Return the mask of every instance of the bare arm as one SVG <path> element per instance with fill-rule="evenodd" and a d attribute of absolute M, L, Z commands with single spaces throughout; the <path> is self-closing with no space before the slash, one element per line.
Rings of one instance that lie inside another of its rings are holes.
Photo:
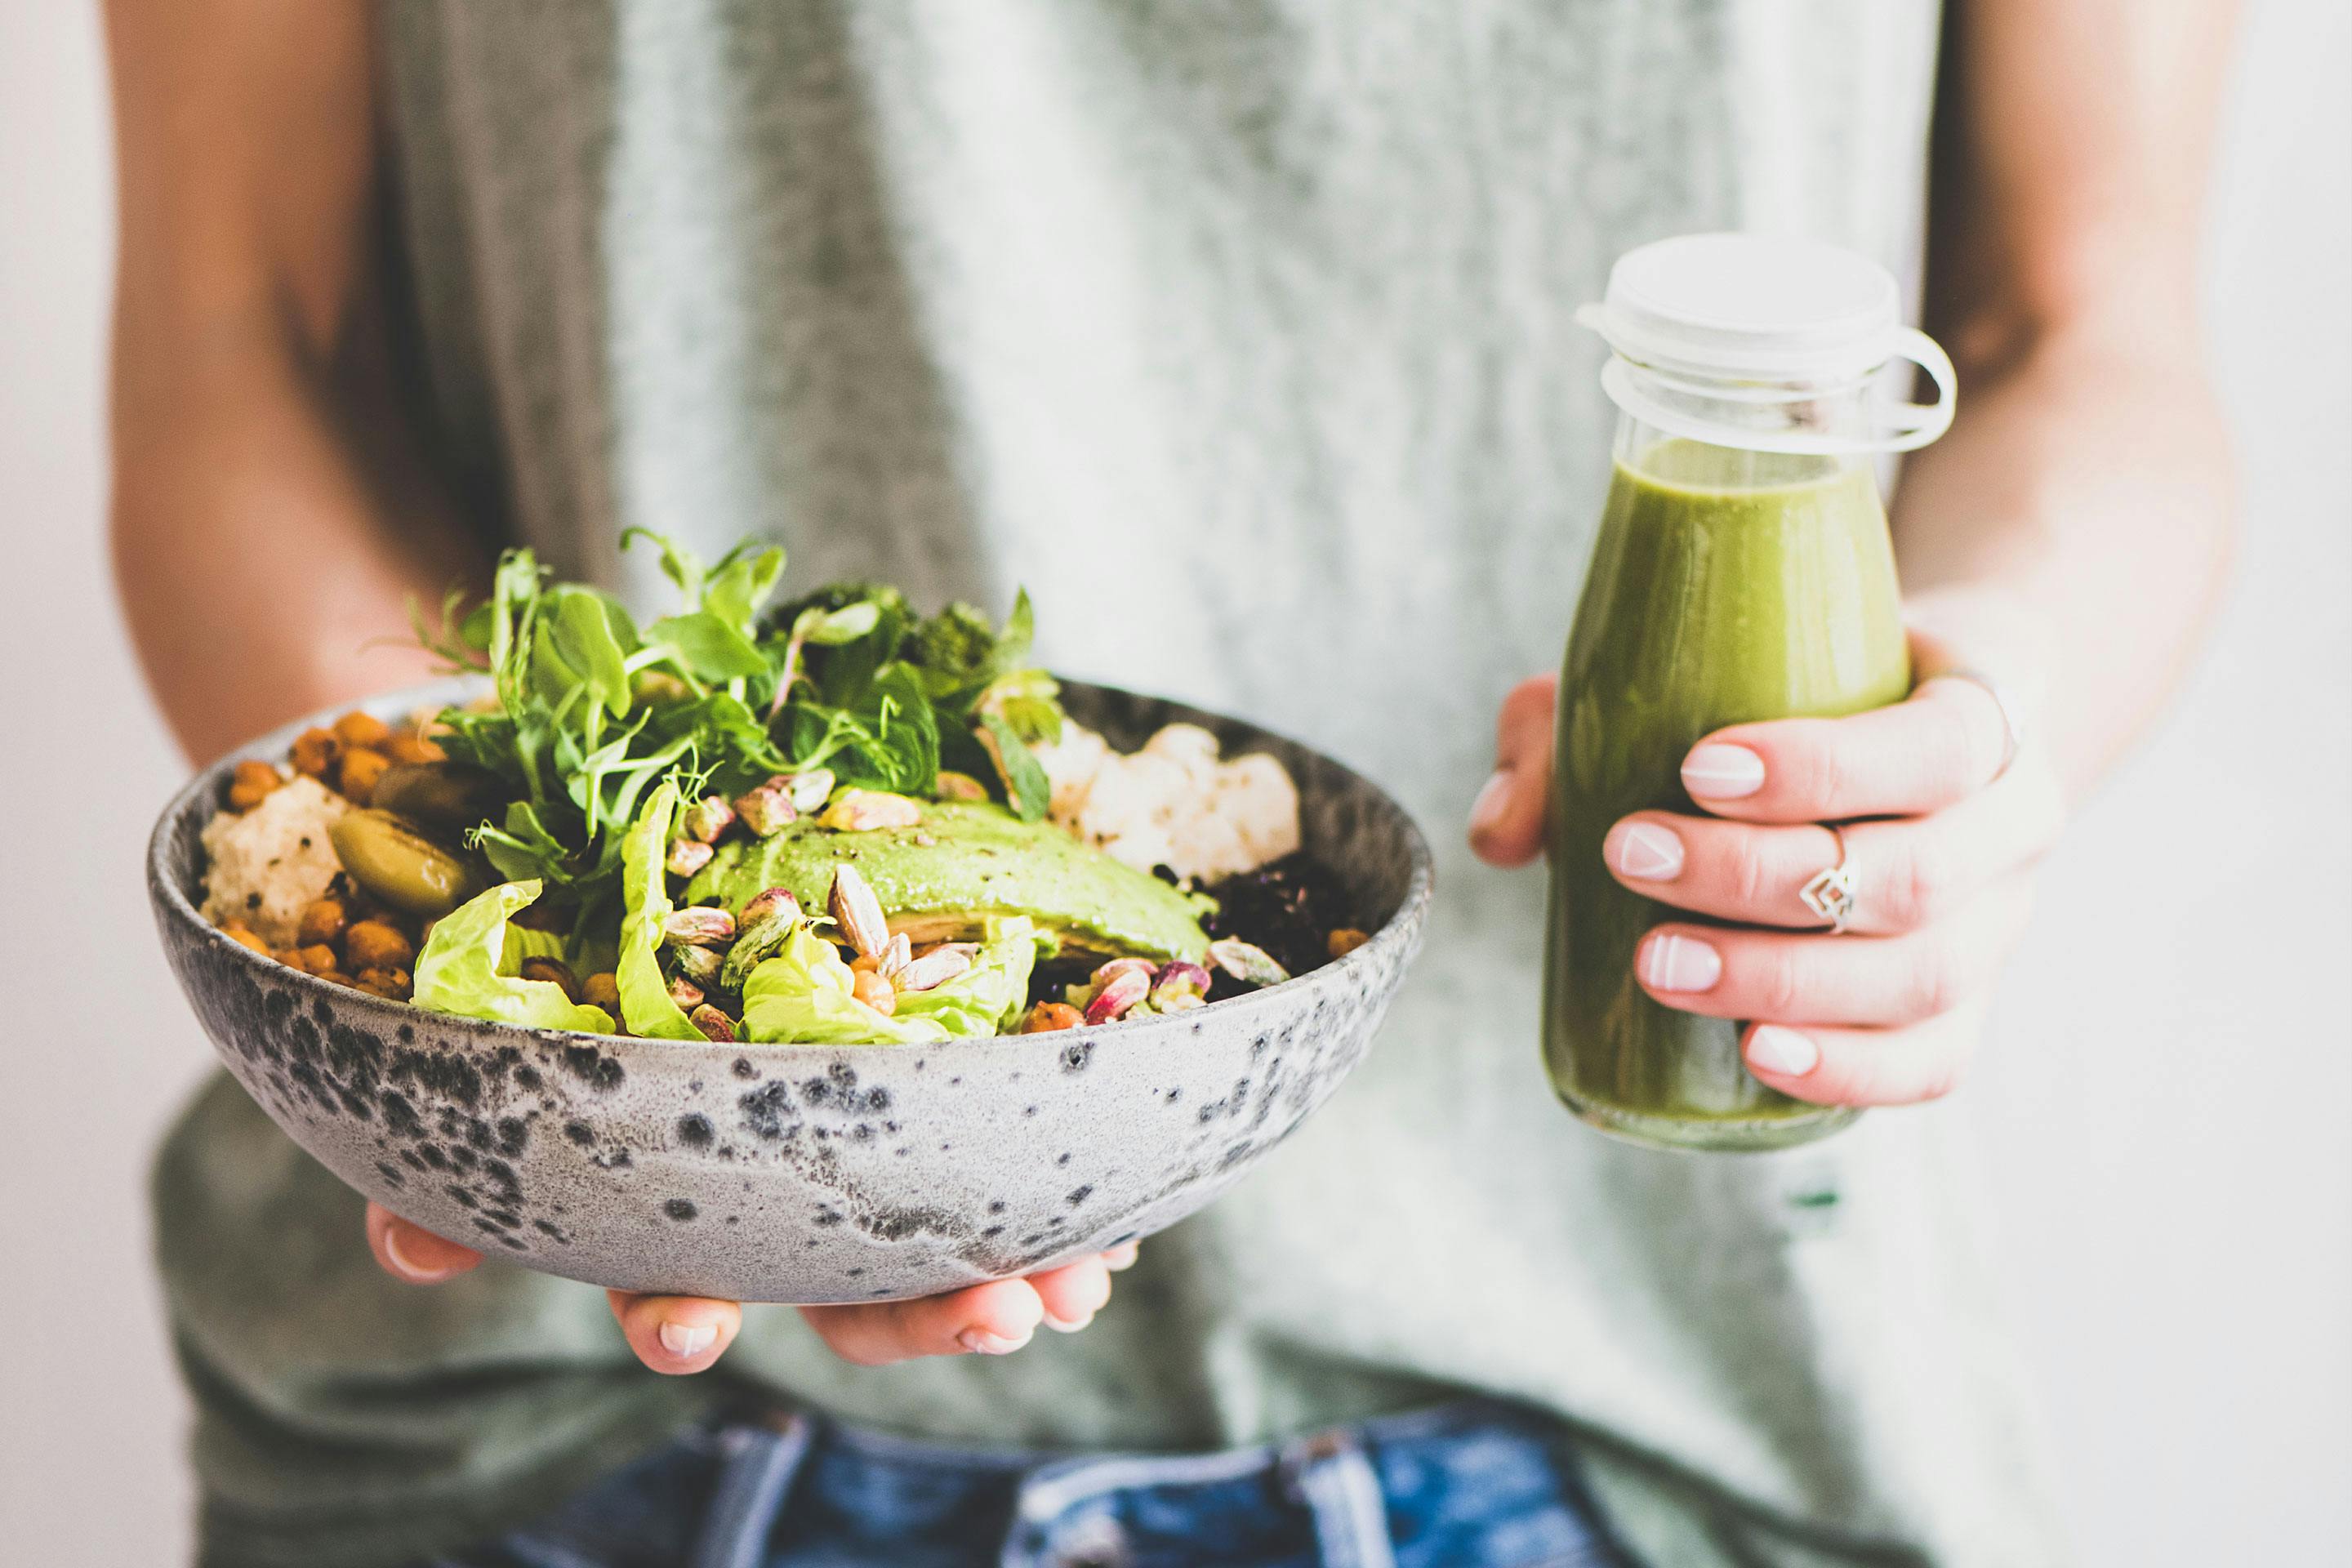
<path fill-rule="evenodd" d="M 1952 348 L 1962 374 L 1961 416 L 1948 437 L 1911 460 L 1896 500 L 1895 523 L 1906 588 L 1925 602 L 1960 600 L 1968 619 L 2011 602 L 2026 609 L 2021 666 L 2046 663 L 2042 729 L 2063 782 L 2079 791 L 2148 722 L 2180 676 L 2223 579 L 2231 530 L 2231 474 L 2224 433 L 2206 377 L 2197 323 L 2197 260 L 2203 191 L 2234 5 L 2228 0 L 1962 0 L 1947 65 L 1930 280 L 1930 325 Z"/>
<path fill-rule="evenodd" d="M 1955 73 L 1946 80 L 1929 320 L 1962 370 L 1959 420 L 1906 468 L 1894 518 L 1920 683 L 1908 701 L 1850 719 L 1738 724 L 1701 739 L 1682 774 L 1699 812 L 1637 812 L 1612 826 L 1601 855 L 1621 883 L 1661 902 L 1728 924 L 1665 921 L 1643 938 L 1633 977 L 1662 1005 L 1741 1022 L 1744 1061 L 1763 1083 L 1817 1104 L 1895 1104 L 1937 1098 L 1955 1085 L 1978 1038 L 1994 975 L 2024 931 L 2035 862 L 2059 832 L 2064 797 L 2087 786 L 2155 713 L 2179 679 L 2215 599 L 2230 537 L 2230 474 L 2222 430 L 2204 375 L 2196 326 L 2195 262 L 2205 166 L 2231 22 L 2228 0 L 1957 0 Z M 1489 860 L 1517 865 L 1538 852 L 1549 791 L 1553 694 L 1541 678 L 1511 693 L 1499 722 L 1497 773 L 1472 814 L 1472 845 Z M 1834 933 L 1796 895 L 1821 870 L 1844 864 L 1854 895 Z M 1961 663 L 1992 675 L 2027 712 L 2028 743 L 2010 759 L 2000 707 L 1973 681 L 1943 678 Z"/>
<path fill-rule="evenodd" d="M 404 631 L 407 595 L 436 605 L 450 584 L 480 576 L 481 553 L 436 500 L 397 412 L 385 358 L 373 258 L 378 194 L 370 6 L 359 0 L 111 0 L 108 11 L 121 178 L 120 251 L 113 353 L 113 551 L 125 610 L 152 688 L 184 751 L 199 761 L 304 710 L 357 698 L 422 676 L 427 664 L 415 650 L 364 645 Z"/>
<path fill-rule="evenodd" d="M 121 209 L 114 369 L 114 545 L 119 586 L 149 680 L 185 751 L 205 760 L 289 717 L 382 690 L 425 673 L 428 661 L 414 648 L 365 645 L 404 633 L 410 595 L 435 607 L 451 584 L 485 579 L 483 553 L 436 497 L 399 408 L 385 355 L 374 245 L 379 200 L 370 4 L 363 0 L 109 0 L 108 16 L 120 148 Z M 1133 1262 L 1133 1245 L 1023 1279 L 997 1281 L 921 1302 L 805 1309 L 810 1324 L 840 1355 L 866 1365 L 929 1354 L 1001 1353 L 1020 1348 L 1041 1321 L 1068 1331 L 1084 1325 L 1110 1295 L 1110 1273 Z M 735 1303 L 612 1292 L 612 1309 L 635 1354 L 657 1373 L 698 1373 L 719 1360 L 740 1326 Z M 480 1255 L 370 1205 L 366 1240 L 386 1272 L 413 1284 L 434 1284 L 475 1268 Z"/>

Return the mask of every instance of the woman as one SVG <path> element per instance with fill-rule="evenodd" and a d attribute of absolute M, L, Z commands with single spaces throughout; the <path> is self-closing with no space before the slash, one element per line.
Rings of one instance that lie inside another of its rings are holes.
<path fill-rule="evenodd" d="M 1966 0 L 1940 67 L 1931 6 L 1215 6 L 1079 0 L 957 6 L 118 0 L 110 7 L 123 177 L 116 372 L 116 552 L 126 605 L 157 694 L 192 757 L 418 673 L 418 659 L 369 644 L 510 537 L 630 596 L 651 587 L 614 542 L 633 523 L 719 545 L 753 528 L 790 544 L 798 580 L 887 574 L 923 600 L 1034 593 L 1055 664 L 1244 712 L 1357 761 L 1432 824 L 1468 810 L 1467 850 L 1444 851 L 1432 942 L 1370 1064 L 1251 1182 L 1146 1248 L 916 1304 L 803 1310 L 614 1297 L 501 1267 L 383 1214 L 362 1208 L 220 1079 L 174 1130 L 157 1173 L 161 1257 L 199 1420 L 207 1563 L 2044 1563 L 2059 1558 L 2013 1360 L 1995 1329 L 1941 1119 L 1892 1115 L 1780 1159 L 1685 1159 L 1620 1147 L 1575 1128 L 1544 1089 L 1533 1045 L 1542 889 L 1536 855 L 1548 784 L 1549 682 L 1607 471 L 1597 352 L 1569 321 L 1619 252 L 1661 235 L 1736 226 L 1807 232 L 1918 274 L 1933 89 L 1941 94 L 1930 321 L 1963 364 L 1960 421 L 1905 471 L 1894 515 L 1921 681 L 1908 703 L 1854 720 L 1726 731 L 1686 775 L 1709 810 L 1612 837 L 1612 869 L 1664 901 L 1766 929 L 1699 928 L 1640 977 L 1660 1002 L 1777 1026 L 1746 1046 L 1762 1080 L 1817 1102 L 1906 1105 L 1955 1086 L 2060 815 L 2163 701 L 2206 610 L 2228 536 L 2225 459 L 2196 350 L 2191 267 L 2226 7 L 2179 0 Z M 1822 866 L 1824 821 L 1875 816 L 1853 936 L 1818 934 L 1792 893 Z"/>

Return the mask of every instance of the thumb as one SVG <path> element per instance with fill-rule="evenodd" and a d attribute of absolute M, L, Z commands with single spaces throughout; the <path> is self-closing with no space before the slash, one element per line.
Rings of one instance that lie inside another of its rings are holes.
<path fill-rule="evenodd" d="M 1468 823 L 1468 839 L 1475 852 L 1492 864 L 1508 867 L 1525 865 L 1542 849 L 1550 781 L 1556 679 L 1547 674 L 1519 682 L 1505 698 L 1497 721 L 1496 770 L 1473 804 Z"/>

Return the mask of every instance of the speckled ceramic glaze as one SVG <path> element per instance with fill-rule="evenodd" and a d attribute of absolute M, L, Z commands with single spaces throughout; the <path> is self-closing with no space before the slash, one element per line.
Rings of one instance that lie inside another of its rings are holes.
<path fill-rule="evenodd" d="M 200 917 L 201 829 L 223 799 L 228 771 L 247 756 L 281 760 L 301 723 L 262 739 L 194 779 L 163 814 L 149 851 L 150 892 L 170 961 L 224 1064 L 281 1129 L 349 1184 L 419 1225 L 551 1273 L 609 1287 L 805 1303 L 915 1297 L 1034 1270 L 1161 1229 L 1208 1203 L 1317 1108 L 1362 1057 L 1421 938 L 1432 880 L 1426 845 L 1402 810 L 1355 773 L 1303 747 L 1230 720 L 1125 692 L 1071 685 L 1069 709 L 1127 750 L 1169 721 L 1202 723 L 1234 753 L 1264 749 L 1286 763 L 1301 790 L 1306 847 L 1346 881 L 1375 935 L 1345 959 L 1272 988 L 1180 1015 L 1044 1035 L 909 1046 L 719 1046 L 538 1031 L 425 1012 L 293 972 L 226 939 Z M 370 706 L 388 719 L 466 691 L 457 684 L 396 694 Z"/>

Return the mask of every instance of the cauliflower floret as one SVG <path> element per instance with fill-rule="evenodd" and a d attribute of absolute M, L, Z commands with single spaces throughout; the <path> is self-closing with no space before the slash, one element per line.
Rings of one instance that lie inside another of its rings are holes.
<path fill-rule="evenodd" d="M 1110 751 L 1101 735 L 1066 719 L 1059 740 L 1050 744 L 1034 746 L 1031 749 L 1046 775 L 1051 788 L 1049 815 L 1057 824 L 1075 832 L 1075 825 L 1095 777 Z"/>
<path fill-rule="evenodd" d="M 1139 870 L 1163 864 L 1183 879 L 1204 882 L 1251 870 L 1299 847 L 1297 792 L 1278 761 L 1259 752 L 1223 762 L 1216 737 L 1198 725 L 1172 724 L 1162 728 L 1132 755 L 1112 752 L 1099 735 L 1066 722 L 1059 743 L 1037 751 L 1054 787 L 1051 818 L 1075 835 Z"/>
<path fill-rule="evenodd" d="M 206 893 L 201 912 L 215 924 L 237 919 L 274 948 L 293 944 L 303 907 L 320 897 L 341 868 L 330 838 L 331 828 L 349 808 L 349 803 L 308 775 L 298 775 L 242 814 L 221 812 L 206 824 L 201 836 L 207 859 Z"/>
<path fill-rule="evenodd" d="M 1298 796 L 1294 782 L 1279 763 L 1265 753 L 1250 753 L 1220 766 L 1213 807 L 1218 816 L 1232 823 L 1245 849 L 1248 864 L 1241 868 L 1249 869 L 1297 851 L 1301 845 Z"/>

